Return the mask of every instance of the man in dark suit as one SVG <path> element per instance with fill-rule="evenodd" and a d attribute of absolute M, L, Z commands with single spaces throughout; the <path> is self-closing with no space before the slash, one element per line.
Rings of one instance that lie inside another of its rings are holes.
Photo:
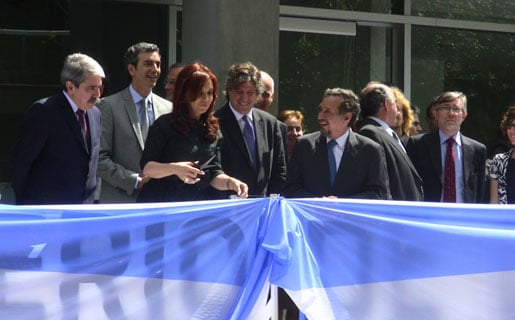
<path fill-rule="evenodd" d="M 161 58 L 158 45 L 147 43 L 137 43 L 127 49 L 124 57 L 127 68 L 132 80 L 130 85 L 121 91 L 103 99 L 99 106 L 102 113 L 102 132 L 98 174 L 102 181 L 99 202 L 104 203 L 128 203 L 136 201 L 138 191 L 149 178 L 141 177 L 141 170 L 139 163 L 143 150 L 148 129 L 152 122 L 163 114 L 170 113 L 172 109 L 172 103 L 151 92 L 161 73 Z"/>
<path fill-rule="evenodd" d="M 219 119 L 220 126 L 223 137 L 223 141 L 221 153 L 222 167 L 225 173 L 246 183 L 249 188 L 249 196 L 264 196 L 281 193 L 286 177 L 286 166 L 284 149 L 278 120 L 267 112 L 254 108 L 258 96 L 263 89 L 259 71 L 251 62 L 234 64 L 230 67 L 224 93 L 228 101 L 225 106 L 218 110 L 215 114 Z"/>
<path fill-rule="evenodd" d="M 465 95 L 460 92 L 444 92 L 435 98 L 431 108 L 439 130 L 410 138 L 407 146 L 408 152 L 415 166 L 422 177 L 424 184 L 424 200 L 434 202 L 445 201 L 463 203 L 484 203 L 486 152 L 485 145 L 463 135 L 460 131 L 461 125 L 467 115 L 467 100 Z M 449 184 L 445 181 L 450 180 L 450 186 L 455 194 L 448 197 L 444 191 Z M 452 172 L 451 179 L 446 178 L 446 173 Z M 449 162 L 445 158 L 449 152 Z M 446 162 L 450 165 L 445 166 Z"/>
<path fill-rule="evenodd" d="M 389 199 L 388 177 L 385 162 L 384 152 L 380 146 L 370 139 L 353 132 L 350 128 L 354 123 L 360 109 L 357 96 L 350 90 L 336 88 L 327 89 L 319 107 L 318 120 L 321 130 L 298 138 L 288 165 L 288 172 L 285 190 L 285 197 L 326 197 L 376 199 Z M 331 172 L 334 167 L 333 178 Z"/>
<path fill-rule="evenodd" d="M 94 106 L 100 101 L 105 75 L 101 66 L 93 59 L 86 55 L 77 53 L 67 56 L 61 74 L 62 91 L 51 97 L 37 101 L 30 108 L 22 126 L 21 134 L 11 156 L 10 171 L 17 204 L 72 204 L 93 203 L 97 180 L 96 176 L 101 128 L 101 112 Z"/>
<path fill-rule="evenodd" d="M 405 148 L 399 138 L 391 128 L 396 125 L 396 118 L 398 111 L 394 94 L 390 87 L 377 82 L 370 82 L 362 91 L 360 95 L 360 103 L 361 109 L 360 120 L 358 125 L 360 134 L 368 137 L 381 145 L 384 150 L 392 200 L 423 201 L 422 180 L 406 152 Z"/>

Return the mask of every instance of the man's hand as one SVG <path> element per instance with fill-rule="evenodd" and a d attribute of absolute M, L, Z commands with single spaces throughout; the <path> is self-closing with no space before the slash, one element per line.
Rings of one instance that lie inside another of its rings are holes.
<path fill-rule="evenodd" d="M 142 176 L 138 177 L 138 181 L 137 188 L 139 191 L 143 186 L 145 184 L 150 180 L 150 177 L 145 176 Z"/>

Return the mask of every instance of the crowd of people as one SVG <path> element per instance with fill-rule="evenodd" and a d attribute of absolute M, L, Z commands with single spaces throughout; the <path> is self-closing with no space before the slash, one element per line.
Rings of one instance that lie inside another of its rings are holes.
<path fill-rule="evenodd" d="M 56 204 L 162 202 L 257 197 L 279 194 L 289 197 L 349 198 L 468 203 L 488 202 L 498 204 L 515 203 L 515 155 L 511 147 L 500 152 L 488 161 L 485 145 L 463 135 L 460 130 L 468 112 L 466 95 L 456 91 L 443 92 L 433 99 L 426 112 L 427 134 L 422 131 L 419 108 L 411 104 L 400 89 L 378 82 L 370 82 L 357 94 L 345 88 L 329 88 L 322 95 L 317 117 L 320 129 L 306 134 L 304 115 L 298 110 L 283 110 L 275 118 L 269 111 L 275 95 L 274 78 L 250 62 L 238 63 L 229 67 L 223 92 L 227 103 L 218 110 L 214 110 L 219 81 L 209 67 L 201 63 L 173 64 L 166 73 L 164 83 L 165 98 L 153 92 L 161 75 L 161 56 L 157 44 L 137 43 L 127 49 L 124 59 L 131 81 L 126 88 L 102 99 L 104 72 L 99 63 L 89 56 L 78 53 L 67 56 L 61 73 L 62 90 L 54 96 L 36 101 L 28 111 L 17 143 L 10 160 L 10 171 L 17 204 Z M 515 105 L 508 108 L 501 121 L 500 130 L 511 146 L 515 145 Z M 281 308 L 288 309 L 289 318 L 295 318 L 299 312 L 282 289 L 279 293 Z"/>
<path fill-rule="evenodd" d="M 104 73 L 99 63 L 87 55 L 77 53 L 66 57 L 61 74 L 62 91 L 53 96 L 35 102 L 28 111 L 19 139 L 11 156 L 10 171 L 17 204 L 53 204 L 157 202 L 257 197 L 279 194 L 289 197 L 355 198 L 468 203 L 515 203 L 515 155 L 510 147 L 488 161 L 485 145 L 462 134 L 461 126 L 468 113 L 466 95 L 457 91 L 446 91 L 435 97 L 426 111 L 427 133 L 422 132 L 419 108 L 412 105 L 399 88 L 372 81 L 357 94 L 345 88 L 328 88 L 322 95 L 317 118 L 319 130 L 305 134 L 305 118 L 299 110 L 282 110 L 277 117 L 269 113 L 275 94 L 274 78 L 250 62 L 236 63 L 228 69 L 223 94 L 227 102 L 218 110 L 214 110 L 219 81 L 208 66 L 198 62 L 185 65 L 177 63 L 169 67 L 164 80 L 165 98 L 153 92 L 161 76 L 161 55 L 157 45 L 143 42 L 129 46 L 123 57 L 132 82 L 121 92 L 102 98 Z M 508 107 L 499 128 L 511 145 L 515 145 L 515 107 Z"/>

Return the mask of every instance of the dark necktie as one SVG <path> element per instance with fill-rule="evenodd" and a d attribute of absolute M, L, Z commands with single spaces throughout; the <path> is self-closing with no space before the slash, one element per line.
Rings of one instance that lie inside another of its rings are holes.
<path fill-rule="evenodd" d="M 258 163 L 256 145 L 255 136 L 253 128 L 250 122 L 250 118 L 246 115 L 245 114 L 242 118 L 245 124 L 244 127 L 243 132 L 244 138 L 248 148 L 250 154 L 253 167 L 256 169 Z"/>
<path fill-rule="evenodd" d="M 88 145 L 88 140 L 87 138 L 88 134 L 88 130 L 86 121 L 85 112 L 84 110 L 78 109 L 76 112 L 77 116 L 78 114 L 78 119 L 80 127 L 81 127 L 81 131 L 85 144 Z"/>
<path fill-rule="evenodd" d="M 444 183 L 443 202 L 456 202 L 456 198 L 455 175 L 455 167 L 453 150 L 454 138 L 449 138 L 446 142 L 447 146 L 445 158 L 444 179 Z"/>
<path fill-rule="evenodd" d="M 336 161 L 335 156 L 333 150 L 334 146 L 337 144 L 335 140 L 330 140 L 327 144 L 328 163 L 329 165 L 330 182 L 331 186 L 333 185 L 335 178 L 337 170 L 336 165 Z"/>

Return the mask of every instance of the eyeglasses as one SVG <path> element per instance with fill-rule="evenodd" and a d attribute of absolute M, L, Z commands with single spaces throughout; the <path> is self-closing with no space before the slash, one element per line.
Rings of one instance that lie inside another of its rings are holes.
<path fill-rule="evenodd" d="M 439 112 L 440 111 L 444 111 L 448 113 L 450 113 L 452 111 L 454 113 L 462 113 L 463 111 L 463 109 L 459 107 L 449 106 L 442 106 L 438 107 Z"/>

